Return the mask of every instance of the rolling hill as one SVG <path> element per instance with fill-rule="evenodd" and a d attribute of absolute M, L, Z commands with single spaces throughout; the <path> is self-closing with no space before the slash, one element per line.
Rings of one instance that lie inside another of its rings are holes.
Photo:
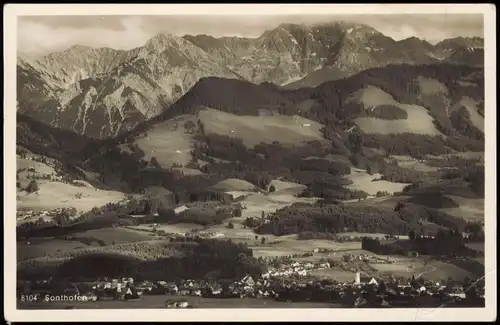
<path fill-rule="evenodd" d="M 484 134 L 481 128 L 484 85 L 482 68 L 444 64 L 416 66 L 403 64 L 370 69 L 349 77 L 324 83 L 317 87 L 288 90 L 265 83 L 257 85 L 248 81 L 215 77 L 202 78 L 166 111 L 113 139 L 93 140 L 68 131 L 53 128 L 21 116 L 19 144 L 41 155 L 56 157 L 71 175 L 89 183 L 103 193 L 98 199 L 109 198 L 110 203 L 155 189 L 163 189 L 170 198 L 165 208 L 195 203 L 240 199 L 244 206 L 257 197 L 263 202 L 279 202 L 279 207 L 310 202 L 310 207 L 290 206 L 295 217 L 258 228 L 259 233 L 279 235 L 301 232 L 296 223 L 312 213 L 317 224 L 303 223 L 304 229 L 319 231 L 330 229 L 327 211 L 336 211 L 334 216 L 349 215 L 347 228 L 352 231 L 386 232 L 392 230 L 402 234 L 419 225 L 414 212 L 423 210 L 429 217 L 422 229 L 432 232 L 441 227 L 466 227 L 466 221 L 477 221 L 484 201 L 484 168 L 465 157 L 467 151 L 484 152 Z M 103 222 L 108 228 L 115 221 L 104 216 L 147 211 L 142 207 L 102 208 L 88 212 L 101 214 L 83 223 Z M 191 208 L 189 218 L 205 225 L 224 221 L 228 216 Z M 417 206 L 403 213 L 391 212 L 398 201 Z M 370 209 L 371 199 L 384 199 L 393 202 L 389 208 L 381 200 L 380 209 Z M 432 201 L 440 192 L 449 205 L 433 205 Z M 44 190 L 53 186 L 42 183 L 37 197 L 48 198 Z M 153 198 L 142 195 L 141 204 L 153 205 Z M 74 193 L 67 189 L 53 187 L 53 193 Z M 282 184 L 297 184 L 292 190 L 279 189 Z M 275 193 L 268 193 L 271 185 L 275 186 Z M 404 163 L 405 159 L 416 162 L 412 165 Z M 26 206 L 34 203 L 23 198 Z M 276 208 L 265 210 L 273 215 Z M 246 197 L 249 191 L 259 193 Z M 335 227 L 343 228 L 335 219 Z M 236 217 L 234 222 L 244 222 Z M 253 213 L 260 214 L 257 207 Z"/>
<path fill-rule="evenodd" d="M 123 155 L 121 165 L 152 166 L 158 164 L 160 168 L 185 167 L 200 170 L 203 165 L 210 161 L 218 163 L 240 161 L 247 158 L 248 150 L 255 151 L 262 145 L 271 146 L 275 143 L 293 148 L 315 141 L 330 148 L 326 151 L 318 149 L 321 155 L 338 154 L 351 159 L 355 156 L 358 161 L 373 161 L 373 157 L 365 155 L 361 148 L 368 147 L 395 155 L 417 156 L 431 154 L 439 155 L 459 151 L 484 151 L 484 120 L 481 109 L 484 105 L 484 84 L 482 68 L 441 64 L 420 66 L 406 65 L 391 65 L 367 70 L 348 78 L 327 82 L 318 87 L 287 90 L 265 84 L 257 85 L 247 81 L 214 77 L 202 78 L 185 94 L 164 112 L 114 139 L 93 141 L 73 133 L 66 138 L 64 129 L 28 137 L 28 131 L 17 140 L 31 150 L 40 138 L 50 142 L 54 135 L 67 142 L 70 151 L 76 151 L 72 159 L 87 170 L 95 170 L 99 173 L 126 173 L 120 167 L 115 172 L 102 167 L 108 161 L 117 161 L 115 155 Z M 61 145 L 52 143 L 50 148 L 63 152 Z M 29 119 L 22 117 L 18 130 Z M 45 125 L 33 121 L 30 125 L 40 125 L 37 130 Z M 459 80 L 466 80 L 471 84 L 463 85 Z M 71 147 L 73 141 L 82 144 Z"/>

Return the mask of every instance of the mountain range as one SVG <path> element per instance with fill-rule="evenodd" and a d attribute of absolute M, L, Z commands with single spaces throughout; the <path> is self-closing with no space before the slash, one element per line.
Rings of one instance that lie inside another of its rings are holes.
<path fill-rule="evenodd" d="M 283 24 L 253 39 L 234 37 L 215 38 L 207 35 L 186 35 L 182 37 L 160 34 L 152 38 L 143 46 L 127 51 L 76 45 L 62 52 L 51 53 L 43 57 L 31 57 L 20 53 L 17 65 L 17 109 L 19 113 L 51 126 L 72 131 L 91 138 L 104 139 L 126 133 L 135 127 L 168 112 L 175 107 L 175 103 L 197 85 L 196 90 L 206 89 L 207 77 L 217 77 L 226 79 L 222 88 L 207 87 L 217 92 L 231 97 L 234 83 L 259 84 L 259 95 L 264 88 L 276 98 L 281 91 L 318 86 L 327 82 L 354 76 L 365 70 L 399 64 L 419 65 L 448 64 L 482 67 L 484 61 L 483 38 L 457 38 L 444 40 L 435 45 L 414 37 L 397 41 L 366 25 L 338 22 L 312 26 Z"/>

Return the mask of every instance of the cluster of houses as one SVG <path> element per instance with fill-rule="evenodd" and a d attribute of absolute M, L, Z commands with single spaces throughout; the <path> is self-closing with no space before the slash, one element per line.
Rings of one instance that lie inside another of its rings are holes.
<path fill-rule="evenodd" d="M 262 278 L 266 279 L 278 277 L 285 277 L 295 275 L 304 277 L 309 275 L 310 271 L 315 270 L 321 269 L 330 268 L 330 264 L 327 262 L 314 263 L 310 262 L 302 262 L 296 261 L 289 264 L 283 264 L 277 268 L 273 267 L 269 267 L 266 273 L 262 274 Z"/>
<path fill-rule="evenodd" d="M 193 231 L 191 232 L 179 232 L 175 233 L 171 232 L 165 232 L 161 234 L 161 235 L 174 238 L 177 237 L 184 237 L 188 238 L 193 237 L 197 237 L 206 239 L 211 238 L 225 238 L 225 234 L 217 232 L 205 232 Z M 152 229 L 151 231 L 157 232 L 160 228 L 160 224 L 154 223 L 147 226 Z M 136 228 L 132 228 L 130 229 L 139 230 Z M 151 230 L 146 230 L 149 231 Z"/>
<path fill-rule="evenodd" d="M 257 279 L 247 276 L 238 281 L 193 280 L 165 281 L 135 281 L 131 278 L 113 279 L 107 279 L 86 283 L 59 285 L 53 286 L 50 282 L 24 283 L 24 288 L 19 288 L 19 292 L 43 295 L 50 294 L 55 295 L 63 293 L 68 296 L 84 296 L 86 301 L 109 300 L 121 300 L 128 301 L 139 300 L 144 295 L 161 295 L 178 296 L 180 299 L 170 299 L 165 301 L 165 308 L 185 308 L 192 307 L 184 297 L 192 296 L 210 298 L 269 298 L 279 300 L 296 301 L 337 302 L 345 304 L 351 307 L 362 307 L 367 304 L 367 293 L 371 292 L 373 297 L 381 299 L 383 303 L 380 307 L 409 303 L 416 297 L 434 297 L 440 301 L 444 299 L 453 300 L 462 300 L 467 298 L 463 284 L 459 282 L 448 281 L 445 285 L 435 281 L 398 280 L 394 279 L 384 281 L 373 277 L 366 277 L 357 272 L 353 280 L 345 283 L 339 283 L 330 279 L 313 279 L 309 277 L 287 277 L 287 270 L 271 270 Z M 291 265 L 295 268 L 311 269 L 316 266 L 311 263 L 301 264 L 297 262 Z M 477 287 L 476 292 L 478 298 L 484 298 L 484 287 Z M 327 262 L 315 267 L 328 267 Z"/>
<path fill-rule="evenodd" d="M 344 254 L 347 256 L 343 257 L 351 262 L 354 261 L 359 261 L 371 264 L 391 264 L 395 261 L 392 260 L 388 257 L 381 257 L 372 255 L 362 254 L 358 255 Z"/>
<path fill-rule="evenodd" d="M 16 213 L 16 218 L 19 220 L 26 220 L 34 218 L 41 218 L 45 220 L 47 220 L 44 218 L 52 218 L 56 216 L 62 212 L 65 208 L 55 208 L 57 209 L 47 210 L 36 211 L 28 210 L 17 210 Z M 47 222 L 49 221 L 44 221 Z"/>

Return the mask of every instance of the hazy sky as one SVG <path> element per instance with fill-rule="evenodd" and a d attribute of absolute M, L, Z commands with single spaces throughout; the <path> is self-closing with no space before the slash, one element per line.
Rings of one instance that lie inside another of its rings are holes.
<path fill-rule="evenodd" d="M 109 47 L 117 49 L 129 49 L 143 45 L 151 37 L 161 32 L 182 36 L 186 34 L 208 34 L 216 37 L 229 36 L 259 37 L 265 30 L 271 29 L 282 23 L 303 23 L 310 24 L 342 20 L 363 23 L 371 26 L 388 36 L 398 40 L 413 36 L 425 39 L 432 43 L 448 38 L 461 36 L 466 37 L 478 36 L 483 37 L 483 16 L 475 14 L 425 14 L 399 15 L 393 15 L 305 16 L 183 16 L 178 15 L 162 16 L 27 16 L 19 16 L 18 21 L 18 50 L 25 53 L 44 54 L 49 52 L 63 50 L 75 44 L 97 47 Z"/>

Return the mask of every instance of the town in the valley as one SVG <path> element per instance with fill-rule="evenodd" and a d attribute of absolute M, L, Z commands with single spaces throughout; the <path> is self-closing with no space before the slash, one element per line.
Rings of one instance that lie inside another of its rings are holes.
<path fill-rule="evenodd" d="M 174 281 L 149 281 L 145 279 L 138 280 L 130 277 L 106 278 L 76 282 L 49 279 L 32 281 L 18 281 L 18 298 L 20 308 L 28 306 L 32 308 L 93 308 L 92 304 L 105 303 L 99 306 L 106 309 L 105 301 L 124 302 L 121 308 L 127 308 L 131 303 L 151 298 L 162 303 L 165 308 L 198 308 L 200 298 L 221 300 L 220 306 L 224 306 L 224 299 L 234 299 L 271 300 L 292 305 L 299 302 L 326 303 L 332 308 L 337 307 L 349 308 L 432 307 L 444 306 L 451 307 L 475 307 L 484 305 L 484 278 L 474 279 L 454 280 L 450 277 L 436 281 L 425 279 L 425 271 L 418 274 L 412 274 L 412 259 L 394 259 L 363 254 L 359 255 L 343 254 L 334 259 L 321 258 L 319 262 L 298 261 L 293 258 L 308 257 L 318 254 L 336 255 L 334 250 L 316 248 L 307 254 L 282 257 L 264 258 L 263 261 L 269 266 L 266 272 L 256 277 L 247 275 L 238 280 L 199 280 L 181 279 Z M 377 264 L 405 264 L 411 277 L 393 276 L 389 274 L 378 276 L 366 276 L 366 262 Z M 351 281 L 337 281 L 333 278 L 312 276 L 311 271 L 340 268 L 356 271 Z M 429 258 L 426 262 L 431 272 L 433 259 Z M 210 233 L 204 235 L 214 238 L 219 234 Z"/>

